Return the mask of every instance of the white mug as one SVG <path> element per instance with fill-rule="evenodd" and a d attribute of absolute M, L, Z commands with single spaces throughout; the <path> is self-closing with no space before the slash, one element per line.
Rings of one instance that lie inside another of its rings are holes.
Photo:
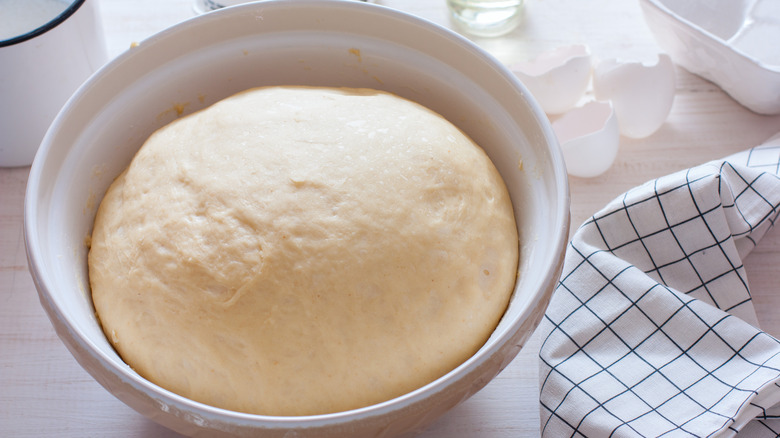
<path fill-rule="evenodd" d="M 108 57 L 104 35 L 94 0 L 17 0 L 0 3 L 0 103 L 0 167 L 9 167 L 30 165 L 49 125 L 70 96 L 90 75 L 106 62 Z"/>

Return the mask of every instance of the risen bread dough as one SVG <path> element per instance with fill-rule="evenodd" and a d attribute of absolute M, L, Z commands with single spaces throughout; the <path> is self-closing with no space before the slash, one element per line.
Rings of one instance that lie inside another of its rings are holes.
<path fill-rule="evenodd" d="M 179 394 L 210 405 L 243 412 L 273 415 L 307 415 L 342 411 L 384 401 L 415 389 L 447 373 L 475 353 L 487 339 L 505 310 L 517 273 L 518 241 L 512 208 L 504 183 L 484 152 L 445 119 L 419 105 L 390 94 L 370 90 L 294 87 L 271 87 L 248 90 L 174 122 L 154 133 L 106 193 L 96 218 L 88 261 L 93 301 L 107 337 L 125 361 L 146 379 Z"/>

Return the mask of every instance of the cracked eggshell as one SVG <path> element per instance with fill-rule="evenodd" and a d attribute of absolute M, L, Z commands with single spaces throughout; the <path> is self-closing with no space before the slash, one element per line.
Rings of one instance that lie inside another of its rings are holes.
<path fill-rule="evenodd" d="M 514 64 L 510 68 L 526 86 L 542 107 L 546 114 L 560 114 L 572 108 L 579 100 L 585 92 L 589 84 L 592 70 L 591 56 L 587 47 L 583 45 L 574 45 L 561 47 L 545 53 L 533 60 Z"/>
<path fill-rule="evenodd" d="M 610 102 L 604 102 L 592 101 L 581 107 L 571 110 L 552 123 L 553 129 L 557 136 L 563 153 L 568 175 L 588 178 L 597 176 L 608 170 L 614 162 L 618 153 L 620 136 L 617 118 Z"/>
<path fill-rule="evenodd" d="M 642 138 L 651 135 L 663 125 L 671 109 L 675 95 L 676 81 L 674 66 L 669 55 L 659 53 L 657 62 L 653 66 L 639 62 L 622 62 L 612 59 L 599 62 L 593 72 L 593 89 L 596 100 L 611 100 L 616 114 L 621 134 L 633 138 Z"/>

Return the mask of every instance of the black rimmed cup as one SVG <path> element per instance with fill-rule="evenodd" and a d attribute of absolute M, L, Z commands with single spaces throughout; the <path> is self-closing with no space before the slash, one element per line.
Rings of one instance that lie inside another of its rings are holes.
<path fill-rule="evenodd" d="M 16 32 L 9 30 L 11 25 L 6 25 L 0 35 L 0 63 L 3 67 L 3 74 L 0 78 L 0 144 L 0 166 L 9 167 L 30 165 L 49 125 L 65 102 L 90 75 L 106 62 L 108 58 L 102 26 L 93 0 L 25 0 L 4 6 L 4 15 L 17 26 Z"/>

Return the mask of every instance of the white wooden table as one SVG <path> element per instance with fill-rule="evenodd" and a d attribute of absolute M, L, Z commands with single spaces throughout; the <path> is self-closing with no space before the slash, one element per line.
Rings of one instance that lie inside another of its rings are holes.
<path fill-rule="evenodd" d="M 149 421 L 114 398 L 81 369 L 57 337 L 43 311 L 27 269 L 22 232 L 24 190 L 29 168 L 0 169 L 0 437 L 172 437 L 177 435 Z M 712 84 L 679 68 L 676 100 L 667 123 L 651 137 L 640 140 L 621 139 L 621 149 L 616 163 L 605 175 L 592 179 L 571 178 L 572 200 L 572 230 L 615 196 L 645 181 L 756 145 L 780 130 L 780 116 L 759 116 L 740 106 Z M 558 46 L 579 43 L 587 44 L 596 58 L 647 59 L 659 51 L 645 24 L 637 0 L 526 0 L 524 20 L 520 27 L 505 37 L 473 40 L 507 64 L 529 59 Z M 422 432 L 422 438 L 522 437 L 539 435 L 537 356 L 541 340 L 536 334 L 506 370 L 480 392 Z M 115 56 L 155 32 L 194 15 L 191 0 L 89 0 L 99 2 L 110 55 Z M 745 262 L 763 328 L 776 336 L 780 333 L 780 296 L 776 289 L 780 256 L 780 232 L 772 231 Z M 406 11 L 450 27 L 444 0 L 379 0 L 375 2 Z"/>

